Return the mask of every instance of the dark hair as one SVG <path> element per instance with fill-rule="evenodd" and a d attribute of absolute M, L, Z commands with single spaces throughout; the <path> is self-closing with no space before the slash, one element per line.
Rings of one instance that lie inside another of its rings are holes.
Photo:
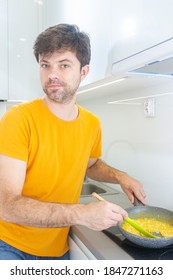
<path fill-rule="evenodd" d="M 34 49 L 34 54 L 36 58 L 37 62 L 39 62 L 39 55 L 46 54 L 50 54 L 57 51 L 62 50 L 67 50 L 71 51 L 75 53 L 77 58 L 80 62 L 82 67 L 90 63 L 91 53 L 90 41 L 89 37 L 86 33 L 82 32 L 79 30 L 78 26 L 74 25 L 66 24 L 60 24 L 50 27 L 41 33 L 40 33 L 36 39 L 33 49 Z"/>

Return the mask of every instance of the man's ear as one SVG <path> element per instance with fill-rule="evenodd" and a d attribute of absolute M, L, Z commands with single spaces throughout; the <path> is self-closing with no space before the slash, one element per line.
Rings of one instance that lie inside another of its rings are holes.
<path fill-rule="evenodd" d="M 88 64 L 84 66 L 83 66 L 81 70 L 81 80 L 82 82 L 87 75 L 88 75 L 89 71 L 90 68 Z"/>

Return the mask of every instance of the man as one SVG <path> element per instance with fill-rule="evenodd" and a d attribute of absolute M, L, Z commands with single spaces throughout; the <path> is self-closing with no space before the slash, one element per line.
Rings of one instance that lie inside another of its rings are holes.
<path fill-rule="evenodd" d="M 38 36 L 34 45 L 34 54 L 40 66 L 40 77 L 42 87 L 45 93 L 45 97 L 12 107 L 1 120 L 0 133 L 0 237 L 0 259 L 69 259 L 68 234 L 71 225 L 82 225 L 94 230 L 102 230 L 115 225 L 127 216 L 127 212 L 117 205 L 105 201 L 91 203 L 87 205 L 77 204 L 80 194 L 85 173 L 91 179 L 113 183 L 119 183 L 133 204 L 134 194 L 145 204 L 145 195 L 142 184 L 125 173 L 110 167 L 101 160 L 101 132 L 100 123 L 97 117 L 83 108 L 76 104 L 76 92 L 80 83 L 87 75 L 89 71 L 90 53 L 90 43 L 88 35 L 80 31 L 76 25 L 62 24 L 49 28 Z"/>

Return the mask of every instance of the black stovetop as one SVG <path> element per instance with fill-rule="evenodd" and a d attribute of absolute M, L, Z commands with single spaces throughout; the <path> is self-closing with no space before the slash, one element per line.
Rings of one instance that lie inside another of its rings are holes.
<path fill-rule="evenodd" d="M 131 242 L 124 237 L 120 232 L 118 228 L 119 227 L 112 227 L 108 229 L 103 231 L 107 236 L 119 246 L 134 259 L 139 260 L 173 260 L 173 245 L 168 246 L 163 248 L 155 249 L 151 248 L 147 248 L 141 247 Z"/>

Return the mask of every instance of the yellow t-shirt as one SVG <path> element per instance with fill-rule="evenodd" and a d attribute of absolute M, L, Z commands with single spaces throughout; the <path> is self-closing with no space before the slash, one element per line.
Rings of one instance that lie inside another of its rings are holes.
<path fill-rule="evenodd" d="M 45 202 L 68 203 L 77 203 L 79 198 L 85 173 L 89 158 L 97 158 L 101 156 L 101 132 L 100 123 L 97 117 L 88 111 L 78 105 L 79 113 L 77 119 L 70 121 L 65 121 L 60 119 L 50 112 L 41 99 L 36 99 L 32 101 L 12 107 L 3 117 L 0 123 L 0 153 L 15 158 L 22 160 L 27 162 L 26 178 L 23 187 L 22 194 Z M 0 239 L 21 250 L 28 253 L 40 256 L 61 256 L 69 249 L 67 240 L 69 227 L 61 228 L 41 228 L 26 226 L 5 222 L 0 219 Z"/>

